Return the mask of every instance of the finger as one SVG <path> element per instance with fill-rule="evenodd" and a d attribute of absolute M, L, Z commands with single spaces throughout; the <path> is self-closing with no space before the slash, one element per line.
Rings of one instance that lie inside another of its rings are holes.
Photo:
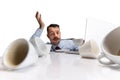
<path fill-rule="evenodd" d="M 36 12 L 36 19 L 39 21 L 40 20 L 40 16 L 39 12 Z"/>
<path fill-rule="evenodd" d="M 37 10 L 35 17 L 37 18 L 37 17 L 39 13 Z"/>
<path fill-rule="evenodd" d="M 41 17 L 40 16 L 39 12 L 36 13 L 36 18 L 38 21 L 39 22 Z"/>

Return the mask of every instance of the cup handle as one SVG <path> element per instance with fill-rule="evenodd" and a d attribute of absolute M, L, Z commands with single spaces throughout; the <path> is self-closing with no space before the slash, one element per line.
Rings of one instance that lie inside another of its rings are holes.
<path fill-rule="evenodd" d="M 103 52 L 102 52 L 100 56 L 98 57 L 98 61 L 102 64 L 108 65 L 115 64 L 114 62 L 107 58 Z M 104 61 L 101 59 L 105 58 L 109 61 Z"/>

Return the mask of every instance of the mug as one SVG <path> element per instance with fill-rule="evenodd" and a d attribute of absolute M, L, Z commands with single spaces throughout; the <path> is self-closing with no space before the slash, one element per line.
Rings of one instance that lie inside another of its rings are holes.
<path fill-rule="evenodd" d="M 43 40 L 37 37 L 34 38 L 30 40 L 30 41 L 36 50 L 38 54 L 38 56 L 45 56 L 49 54 L 51 47 L 51 45 L 49 44 L 45 44 Z"/>
<path fill-rule="evenodd" d="M 10 70 L 14 70 L 19 69 L 30 66 L 31 65 L 35 64 L 38 59 L 38 56 L 36 51 L 32 44 L 30 42 L 23 38 L 19 38 L 19 39 L 14 40 L 6 49 L 2 57 L 2 63 L 4 68 Z"/>
<path fill-rule="evenodd" d="M 98 61 L 103 64 L 109 65 L 112 64 L 120 64 L 120 27 L 118 27 L 116 28 L 107 34 L 103 40 L 102 43 L 101 47 L 102 51 L 101 55 L 98 57 Z M 108 60 L 105 60 L 106 59 Z"/>
<path fill-rule="evenodd" d="M 79 55 L 80 53 L 81 57 L 86 58 L 97 58 L 99 54 L 99 48 L 97 43 L 95 42 L 97 41 L 91 40 L 88 41 L 82 45 L 79 49 Z"/>

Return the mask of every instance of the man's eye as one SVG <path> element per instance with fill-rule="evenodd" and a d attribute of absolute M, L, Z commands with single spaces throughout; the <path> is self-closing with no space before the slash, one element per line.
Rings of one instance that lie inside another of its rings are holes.
<path fill-rule="evenodd" d="M 50 35 L 54 35 L 54 33 L 50 33 Z"/>
<path fill-rule="evenodd" d="M 60 32 L 57 32 L 58 35 Z"/>

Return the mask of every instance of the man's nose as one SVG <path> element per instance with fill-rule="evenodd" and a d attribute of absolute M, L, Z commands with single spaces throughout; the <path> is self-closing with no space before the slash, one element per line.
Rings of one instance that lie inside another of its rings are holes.
<path fill-rule="evenodd" d="M 55 33 L 55 37 L 58 37 L 58 35 L 59 34 Z"/>

